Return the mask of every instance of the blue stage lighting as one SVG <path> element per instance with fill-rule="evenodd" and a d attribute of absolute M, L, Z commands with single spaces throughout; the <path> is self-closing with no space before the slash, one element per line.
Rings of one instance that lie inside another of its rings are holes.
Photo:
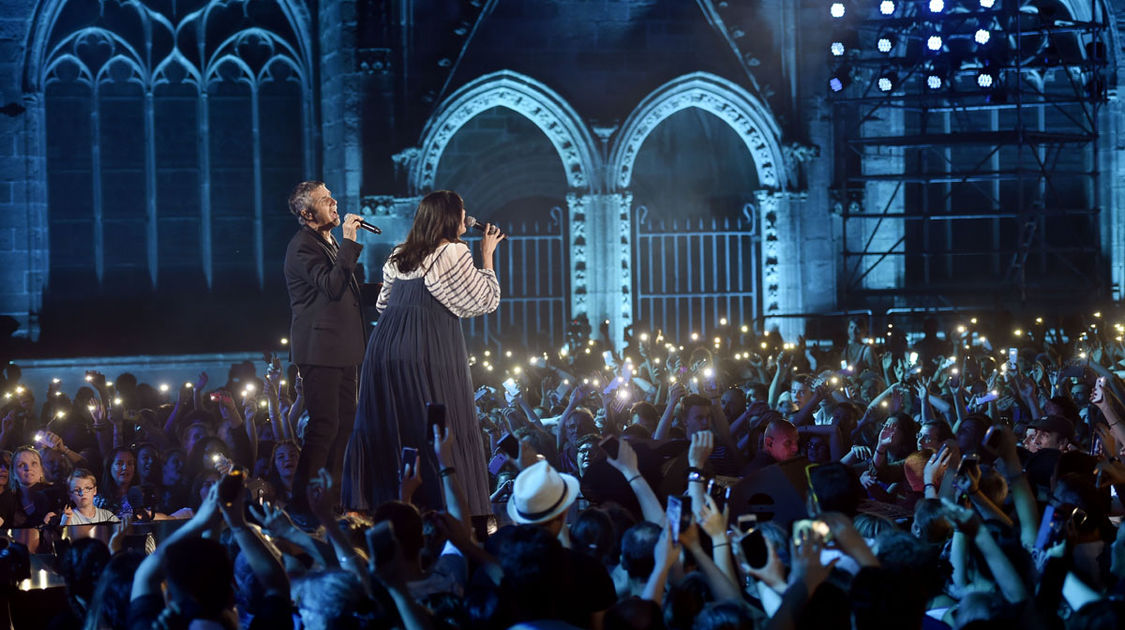
<path fill-rule="evenodd" d="M 841 2 L 833 2 L 830 7 L 830 13 L 833 18 L 841 18 L 845 15 L 846 11 L 845 5 Z"/>
<path fill-rule="evenodd" d="M 980 7 L 987 9 L 993 8 L 995 4 L 995 0 L 980 0 Z"/>
<path fill-rule="evenodd" d="M 878 89 L 883 92 L 890 92 L 896 87 L 897 81 L 897 76 L 893 73 L 889 73 L 879 77 L 877 84 Z"/>
<path fill-rule="evenodd" d="M 927 48 L 931 51 L 939 51 L 942 49 L 943 41 L 940 35 L 930 35 L 927 40 Z"/>
<path fill-rule="evenodd" d="M 995 83 L 995 77 L 992 71 L 986 70 L 982 70 L 977 77 L 977 83 L 979 87 L 987 89 L 991 88 Z"/>
<path fill-rule="evenodd" d="M 831 54 L 838 57 L 844 55 L 846 48 L 843 42 L 837 41 L 833 41 L 830 47 Z"/>
<path fill-rule="evenodd" d="M 942 87 L 943 83 L 941 76 L 932 73 L 927 75 L 926 80 L 926 84 L 929 89 L 934 90 L 940 89 Z"/>
<path fill-rule="evenodd" d="M 930 12 L 935 13 L 939 13 L 943 11 L 945 7 L 944 0 L 929 0 L 928 6 Z"/>
<path fill-rule="evenodd" d="M 892 15 L 894 12 L 896 7 L 894 2 L 891 0 L 884 0 L 879 4 L 880 12 L 884 15 Z"/>
<path fill-rule="evenodd" d="M 832 92 L 839 92 L 848 87 L 852 81 L 851 72 L 851 67 L 847 64 L 843 64 L 833 73 L 829 81 L 829 86 Z"/>
<path fill-rule="evenodd" d="M 974 35 L 974 40 L 977 44 L 984 45 L 990 41 L 991 35 L 987 29 L 981 28 L 976 31 Z"/>
<path fill-rule="evenodd" d="M 879 52 L 884 53 L 890 53 L 895 44 L 895 40 L 890 34 L 883 34 L 877 39 L 876 45 Z"/>

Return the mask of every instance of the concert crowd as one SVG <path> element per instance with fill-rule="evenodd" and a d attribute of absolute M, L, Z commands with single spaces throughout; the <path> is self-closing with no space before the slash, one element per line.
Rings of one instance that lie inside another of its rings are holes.
<path fill-rule="evenodd" d="M 1109 312 L 1000 325 L 997 318 L 949 313 L 872 332 L 863 318 L 841 322 L 835 342 L 792 339 L 723 319 L 679 339 L 640 323 L 627 328 L 623 348 L 608 343 L 608 321 L 596 333 L 583 318 L 571 322 L 564 345 L 549 348 L 477 347 L 470 360 L 491 488 L 493 515 L 469 514 L 451 456 L 459 437 L 436 422 L 429 443 L 387 448 L 401 470 L 400 499 L 360 514 L 340 505 L 338 481 L 325 471 L 309 482 L 307 501 L 313 521 L 287 515 L 304 428 L 302 383 L 295 366 L 235 364 L 221 384 L 205 373 L 174 391 L 92 369 L 74 392 L 55 381 L 44 393 L 23 386 L 17 363 L 3 372 L 0 432 L 0 572 L 19 590 L 19 565 L 36 556 L 65 580 L 67 606 L 43 621 L 51 628 L 539 628 L 734 630 L 757 628 L 1125 628 L 1125 528 L 1120 527 L 1125 486 L 1125 328 Z M 444 506 L 418 506 L 421 458 L 436 458 Z M 163 523 L 159 539 L 143 533 Z"/>

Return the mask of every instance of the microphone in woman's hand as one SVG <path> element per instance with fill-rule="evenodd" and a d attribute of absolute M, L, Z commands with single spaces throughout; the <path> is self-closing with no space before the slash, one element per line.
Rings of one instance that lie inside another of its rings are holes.
<path fill-rule="evenodd" d="M 483 233 L 486 229 L 486 224 L 477 220 L 474 216 L 466 215 L 464 219 L 464 224 L 467 229 L 474 229 Z"/>

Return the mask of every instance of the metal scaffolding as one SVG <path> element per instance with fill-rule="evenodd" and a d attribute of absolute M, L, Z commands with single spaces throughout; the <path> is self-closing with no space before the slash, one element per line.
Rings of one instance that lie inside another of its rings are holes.
<path fill-rule="evenodd" d="M 835 210 L 844 218 L 844 304 L 869 303 L 873 297 L 952 304 L 986 299 L 1001 302 L 1053 302 L 1108 292 L 1105 267 L 1098 254 L 1097 142 L 1099 109 L 1106 101 L 1106 18 L 1100 2 L 1090 0 L 1088 16 L 1072 16 L 1058 0 L 947 1 L 935 12 L 933 2 L 868 3 L 840 21 L 831 49 L 835 68 L 831 83 L 835 150 Z M 897 283 L 870 281 L 890 268 Z M 892 15 L 880 12 L 892 5 Z"/>

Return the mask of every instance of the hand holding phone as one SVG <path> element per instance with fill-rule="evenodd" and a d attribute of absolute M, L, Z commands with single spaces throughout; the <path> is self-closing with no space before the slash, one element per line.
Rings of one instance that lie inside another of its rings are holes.
<path fill-rule="evenodd" d="M 219 499 L 225 506 L 230 507 L 238 497 L 243 490 L 244 486 L 244 475 L 242 471 L 236 468 L 231 470 L 220 482 L 218 493 L 219 493 Z"/>
<path fill-rule="evenodd" d="M 435 426 L 439 428 L 438 435 L 444 435 L 446 423 L 446 409 L 444 404 L 428 402 L 426 403 L 427 417 L 427 435 L 429 440 L 433 441 L 434 431 Z"/>

